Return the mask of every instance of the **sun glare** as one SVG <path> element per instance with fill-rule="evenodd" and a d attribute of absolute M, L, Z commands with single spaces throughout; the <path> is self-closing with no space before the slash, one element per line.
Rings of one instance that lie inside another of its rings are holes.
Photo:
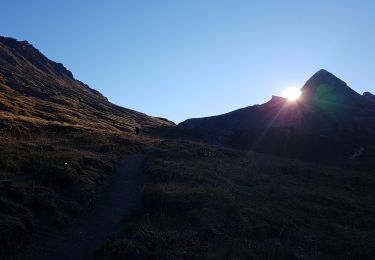
<path fill-rule="evenodd" d="M 289 87 L 285 89 L 282 94 L 283 97 L 288 99 L 290 101 L 294 101 L 298 99 L 301 95 L 301 90 L 297 87 Z"/>

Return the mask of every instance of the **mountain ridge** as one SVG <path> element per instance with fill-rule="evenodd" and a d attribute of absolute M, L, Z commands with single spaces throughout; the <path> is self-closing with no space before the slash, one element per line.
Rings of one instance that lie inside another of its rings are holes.
<path fill-rule="evenodd" d="M 318 158 L 317 154 L 326 154 L 327 158 L 340 156 L 341 160 L 349 157 L 355 147 L 366 147 L 368 152 L 375 149 L 374 137 L 375 133 L 375 100 L 374 95 L 368 92 L 361 95 L 354 91 L 344 82 L 326 70 L 319 70 L 302 87 L 302 95 L 295 101 L 289 101 L 282 97 L 274 96 L 268 101 L 263 104 L 245 107 L 220 115 L 209 117 L 189 119 L 177 124 L 180 129 L 194 129 L 203 140 L 210 143 L 244 149 L 260 149 L 264 152 L 276 153 L 280 155 L 302 156 L 306 154 L 310 159 Z M 314 153 L 307 151 L 313 147 Z"/>
<path fill-rule="evenodd" d="M 65 68 L 63 64 L 55 62 L 50 60 L 37 49 L 33 45 L 27 41 L 17 41 L 16 39 L 9 37 L 0 36 L 0 43 L 1 43 L 9 47 L 10 52 L 8 52 L 8 57 L 2 53 L 2 58 L 10 63 L 14 65 L 18 61 L 13 57 L 20 54 L 21 57 L 43 71 L 49 71 L 52 75 L 70 77 L 68 78 L 74 79 L 72 72 Z"/>
<path fill-rule="evenodd" d="M 309 78 L 301 89 L 302 93 L 302 98 L 310 100 L 317 102 L 323 102 L 336 103 L 336 105 L 359 104 L 363 103 L 364 101 L 361 94 L 358 93 L 348 86 L 346 82 L 345 82 L 326 70 L 322 69 Z"/>
<path fill-rule="evenodd" d="M 290 102 L 284 97 L 273 95 L 270 100 L 262 104 L 249 106 L 231 111 L 220 115 L 198 118 L 186 119 L 177 126 L 189 128 L 199 127 L 199 123 L 193 121 L 202 120 L 209 120 L 215 118 L 228 116 L 228 114 L 241 113 L 244 111 L 249 110 L 261 109 L 272 106 L 280 107 L 286 105 L 290 108 L 303 105 L 304 102 L 314 102 L 323 100 L 331 92 L 344 92 L 343 96 L 348 96 L 355 99 L 356 102 L 362 104 L 372 99 L 373 94 L 366 92 L 362 95 L 356 92 L 352 89 L 343 81 L 338 78 L 331 73 L 323 69 L 322 69 L 317 72 L 308 80 L 306 82 L 301 89 L 302 93 L 301 97 L 295 102 Z M 234 125 L 228 124 L 228 128 L 233 128 Z M 322 94 L 322 89 L 324 90 Z M 320 93 L 316 93 L 320 91 Z"/>
<path fill-rule="evenodd" d="M 142 113 L 113 104 L 99 92 L 91 88 L 87 85 L 75 79 L 72 73 L 61 64 L 50 60 L 37 49 L 27 41 L 20 41 L 7 37 L 0 37 L 0 102 L 2 126 L 9 129 L 16 126 L 20 129 L 31 128 L 38 128 L 53 125 L 60 127 L 72 127 L 78 129 L 86 129 L 92 131 L 117 132 L 133 132 L 135 127 L 146 128 L 162 127 L 175 125 L 170 121 L 162 118 L 152 117 Z"/>

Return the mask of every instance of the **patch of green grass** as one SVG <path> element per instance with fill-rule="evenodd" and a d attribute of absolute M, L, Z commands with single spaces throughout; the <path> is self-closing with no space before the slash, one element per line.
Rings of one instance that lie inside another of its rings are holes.
<path fill-rule="evenodd" d="M 97 258 L 102 259 L 128 258 L 135 259 L 373 259 L 375 254 L 375 176 L 370 172 L 363 172 L 275 157 L 268 155 L 224 149 L 187 141 L 171 141 L 164 141 L 145 163 L 145 172 L 153 179 L 144 189 L 141 209 L 125 226 L 121 234 L 98 251 Z"/>

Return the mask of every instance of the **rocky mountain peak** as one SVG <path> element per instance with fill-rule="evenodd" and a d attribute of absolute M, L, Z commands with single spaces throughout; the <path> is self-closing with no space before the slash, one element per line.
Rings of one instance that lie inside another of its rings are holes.
<path fill-rule="evenodd" d="M 343 81 L 331 73 L 326 70 L 321 69 L 312 76 L 304 85 L 302 89 L 303 95 L 305 99 L 309 100 L 315 100 L 327 102 L 332 103 L 338 103 L 339 106 L 341 102 L 341 105 L 353 103 L 361 103 L 362 99 L 362 96 L 353 90 Z"/>
<path fill-rule="evenodd" d="M 324 69 L 322 69 L 317 72 L 307 81 L 303 87 L 303 89 L 313 88 L 318 86 L 324 84 L 330 85 L 338 87 L 347 87 L 347 84 L 333 74 Z"/>
<path fill-rule="evenodd" d="M 73 74 L 68 70 L 60 63 L 55 62 L 50 60 L 31 44 L 27 41 L 18 41 L 13 38 L 0 36 L 0 61 L 7 64 L 15 69 L 22 67 L 26 64 L 30 65 L 44 73 L 54 76 L 62 77 L 66 78 L 73 79 Z"/>

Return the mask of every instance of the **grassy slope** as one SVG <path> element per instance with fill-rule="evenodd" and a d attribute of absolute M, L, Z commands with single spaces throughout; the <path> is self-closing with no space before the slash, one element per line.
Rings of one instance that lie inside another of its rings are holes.
<path fill-rule="evenodd" d="M 0 256 L 12 255 L 16 248 L 22 247 L 23 243 L 38 237 L 45 238 L 47 234 L 64 227 L 80 214 L 89 208 L 96 196 L 97 191 L 113 173 L 113 166 L 120 157 L 133 153 L 142 148 L 142 142 L 146 141 L 129 136 L 103 135 L 96 133 L 86 133 L 72 132 L 61 137 L 34 134 L 33 136 L 21 137 L 0 136 Z"/>
<path fill-rule="evenodd" d="M 144 190 L 142 208 L 125 226 L 120 236 L 106 245 L 98 253 L 98 259 L 112 259 L 127 257 L 131 259 L 297 259 L 372 259 L 375 255 L 375 177 L 371 172 L 359 172 L 274 157 L 266 155 L 220 149 L 202 144 L 183 141 L 165 141 L 148 159 L 145 168 L 152 180 Z"/>
<path fill-rule="evenodd" d="M 143 133 L 151 129 L 174 125 L 166 120 L 148 116 L 142 113 L 117 106 L 111 103 L 100 93 L 74 78 L 72 74 L 60 64 L 51 61 L 29 43 L 0 36 L 0 258 L 18 251 L 24 241 L 35 240 L 35 233 L 46 239 L 49 233 L 71 222 L 75 216 L 86 210 L 91 204 L 99 188 L 112 173 L 113 164 L 121 157 L 141 149 L 144 143 L 151 142 L 150 138 L 135 136 L 134 131 L 137 126 Z"/>

